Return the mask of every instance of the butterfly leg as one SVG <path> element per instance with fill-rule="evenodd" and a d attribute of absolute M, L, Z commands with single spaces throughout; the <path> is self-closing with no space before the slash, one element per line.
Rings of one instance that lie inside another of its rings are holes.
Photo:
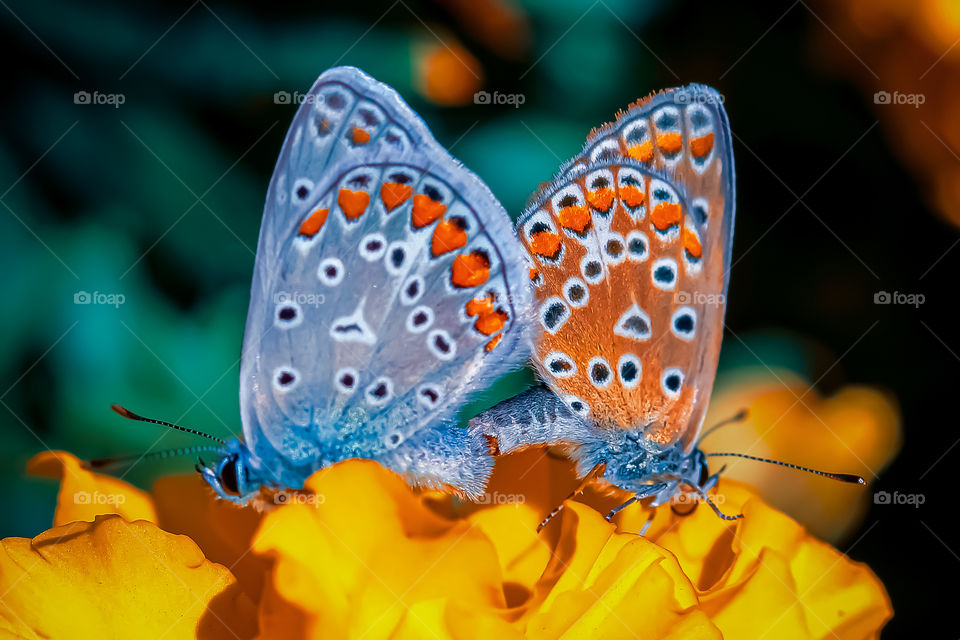
<path fill-rule="evenodd" d="M 659 483 L 657 484 L 649 485 L 637 493 L 627 501 L 611 510 L 606 516 L 606 521 L 611 521 L 614 516 L 620 511 L 635 502 L 656 494 L 668 486 L 667 483 Z"/>
<path fill-rule="evenodd" d="M 605 463 L 599 463 L 583 478 L 578 487 L 543 519 L 536 529 L 538 533 L 545 527 L 547 523 L 562 511 L 566 502 L 574 498 L 585 490 L 586 486 L 597 478 L 601 476 L 605 468 Z"/>

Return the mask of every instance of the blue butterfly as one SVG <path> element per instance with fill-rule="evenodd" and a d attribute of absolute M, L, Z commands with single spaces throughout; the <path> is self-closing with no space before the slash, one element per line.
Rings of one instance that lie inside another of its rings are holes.
<path fill-rule="evenodd" d="M 300 488 L 312 472 L 348 458 L 372 458 L 416 485 L 447 488 L 471 498 L 482 494 L 493 464 L 484 437 L 457 426 L 457 413 L 470 396 L 526 358 L 525 322 L 531 303 L 522 249 L 513 235 L 510 218 L 486 186 L 436 142 L 426 126 L 395 91 L 354 67 L 336 67 L 323 73 L 302 102 L 287 135 L 269 187 L 260 234 L 243 347 L 240 381 L 243 439 L 226 441 L 214 463 L 197 468 L 219 497 L 245 504 L 262 486 Z"/>

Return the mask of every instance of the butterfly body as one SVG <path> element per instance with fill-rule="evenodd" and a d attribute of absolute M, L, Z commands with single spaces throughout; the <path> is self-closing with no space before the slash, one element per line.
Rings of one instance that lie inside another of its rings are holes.
<path fill-rule="evenodd" d="M 563 166 L 554 180 L 539 191 L 517 223 L 517 234 L 528 254 L 536 317 L 542 331 L 532 337 L 532 360 L 547 388 L 533 388 L 472 420 L 473 430 L 496 439 L 501 453 L 537 444 L 564 445 L 583 476 L 599 468 L 598 479 L 661 504 L 686 485 L 703 491 L 717 481 L 694 443 L 709 402 L 721 344 L 734 218 L 734 178 L 731 136 L 721 96 L 705 86 L 693 86 L 665 91 L 640 102 L 591 135 L 582 153 Z"/>
<path fill-rule="evenodd" d="M 257 254 L 241 364 L 241 410 L 245 440 L 230 442 L 219 462 L 200 471 L 221 496 L 243 502 L 260 486 L 299 487 L 313 471 L 349 458 L 372 458 L 420 485 L 444 487 L 468 496 L 480 495 L 493 464 L 483 437 L 456 426 L 457 412 L 472 393 L 523 361 L 526 352 L 525 327 L 518 320 L 529 313 L 530 293 L 525 284 L 522 249 L 512 235 L 509 217 L 484 184 L 448 154 L 394 91 L 354 68 L 331 68 L 318 79 L 294 118 L 269 188 Z"/>

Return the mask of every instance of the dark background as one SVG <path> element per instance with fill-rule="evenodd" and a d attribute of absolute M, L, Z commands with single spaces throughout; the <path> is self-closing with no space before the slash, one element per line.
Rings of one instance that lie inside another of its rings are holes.
<path fill-rule="evenodd" d="M 825 395 L 851 381 L 888 389 L 901 404 L 906 445 L 875 488 L 925 495 L 923 507 L 874 505 L 848 553 L 876 571 L 890 592 L 896 613 L 884 636 L 903 636 L 931 614 L 932 577 L 960 569 L 948 493 L 958 452 L 956 420 L 947 416 L 958 368 L 955 303 L 959 235 L 936 209 L 928 182 L 897 155 L 895 108 L 874 105 L 870 87 L 896 89 L 896 78 L 874 77 L 855 46 L 833 31 L 828 10 L 817 3 L 589 2 L 527 2 L 516 5 L 527 26 L 526 49 L 496 52 L 467 21 L 457 20 L 456 2 L 338 3 L 177 3 L 135 7 L 127 3 L 4 0 L 0 18 L 4 55 L 4 98 L 0 106 L 0 290 L 4 311 L 0 320 L 0 477 L 8 503 L 0 512 L 0 534 L 31 536 L 48 527 L 56 498 L 51 483 L 24 476 L 26 460 L 49 447 L 91 457 L 194 443 L 191 439 L 124 422 L 107 409 L 111 401 L 225 436 L 238 433 L 237 366 L 264 193 L 295 106 L 274 103 L 274 91 L 305 92 L 323 68 L 352 63 L 399 89 L 444 144 L 485 180 L 515 216 L 532 190 L 580 147 L 588 130 L 652 89 L 695 81 L 713 85 L 724 95 L 736 141 L 739 199 L 727 325 L 746 341 L 775 327 L 803 336 L 806 356 L 799 365 Z M 480 61 L 486 89 L 525 95 L 524 106 L 437 106 L 417 91 L 417 51 L 438 40 L 458 41 Z M 925 295 L 921 307 L 873 304 L 878 290 Z M 143 484 L 158 473 L 189 470 L 189 460 L 134 469 L 127 477 Z M 74 104 L 76 91 L 124 94 L 120 107 Z M 124 294 L 120 307 L 73 304 L 78 291 Z M 770 348 L 761 353 L 772 361 L 787 357 Z M 938 86 L 929 86 L 928 101 L 938 100 Z M 738 348 L 728 340 L 723 362 Z M 931 130 L 930 147 L 944 151 Z"/>

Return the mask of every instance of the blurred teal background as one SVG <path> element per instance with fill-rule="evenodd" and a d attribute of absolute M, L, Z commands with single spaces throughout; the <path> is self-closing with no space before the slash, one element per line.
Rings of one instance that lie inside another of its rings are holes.
<path fill-rule="evenodd" d="M 653 89 L 696 81 L 715 85 L 725 97 L 737 143 L 738 217 L 727 324 L 740 338 L 725 343 L 721 367 L 784 366 L 817 380 L 825 393 L 853 380 L 896 390 L 909 426 L 926 429 L 889 472 L 893 486 L 909 486 L 954 439 L 928 398 L 949 399 L 957 372 L 955 356 L 920 327 L 949 338 L 955 325 L 950 299 L 931 292 L 952 290 L 959 256 L 948 252 L 957 234 L 926 208 L 920 186 L 907 174 L 874 124 L 880 116 L 854 83 L 838 76 L 832 59 L 812 44 L 811 33 L 828 33 L 814 11 L 792 3 L 627 1 L 461 0 L 331 3 L 180 2 L 149 6 L 128 3 L 3 0 L 0 33 L 6 45 L 0 129 L 0 324 L 0 479 L 5 503 L 0 511 L 0 535 L 32 536 L 49 527 L 55 500 L 54 482 L 25 477 L 26 460 L 50 447 L 88 458 L 196 444 L 192 437 L 122 420 L 108 409 L 117 401 L 145 415 L 176 421 L 224 437 L 239 433 L 238 363 L 263 200 L 277 154 L 296 105 L 277 103 L 275 92 L 305 92 L 320 72 L 336 64 L 355 64 L 398 90 L 424 118 L 440 142 L 485 180 L 511 213 L 518 215 L 530 193 L 580 147 L 588 131 Z M 879 530 L 857 549 L 893 590 L 912 581 L 908 569 L 888 562 L 899 532 Z M 140 465 L 125 476 L 145 487 L 156 474 L 190 471 L 192 459 Z M 929 293 L 922 309 L 871 304 L 876 290 Z M 525 96 L 522 106 L 473 104 L 472 91 L 481 89 Z M 533 378 L 526 372 L 503 382 L 473 406 L 477 409 L 518 390 Z M 950 485 L 946 464 L 924 479 L 932 487 Z M 122 304 L 82 304 L 84 292 L 98 301 L 124 299 Z M 947 257 L 924 279 L 919 275 L 944 251 Z M 798 194 L 822 219 L 795 205 Z M 90 93 L 91 104 L 77 103 L 76 92 Z"/>

